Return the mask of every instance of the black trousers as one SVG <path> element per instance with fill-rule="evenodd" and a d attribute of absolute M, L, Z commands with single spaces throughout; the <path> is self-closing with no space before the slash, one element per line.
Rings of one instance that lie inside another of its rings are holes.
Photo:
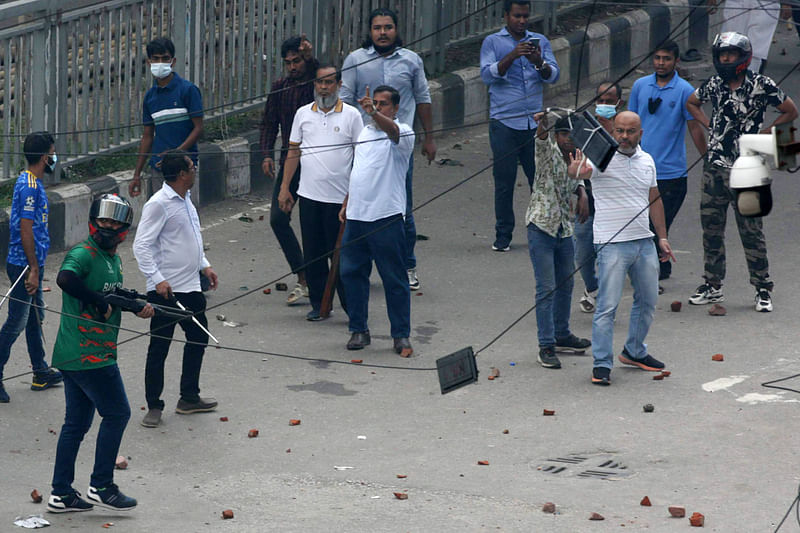
<path fill-rule="evenodd" d="M 687 193 L 687 177 L 674 178 L 676 179 L 657 180 L 657 184 L 664 209 L 665 222 L 667 231 L 668 231 L 680 209 Z M 670 261 L 659 262 L 660 268 L 659 279 L 666 279 L 670 277 L 672 269 L 672 265 Z M 654 237 L 656 248 L 661 256 L 661 251 L 658 245 L 658 235 Z"/>
<path fill-rule="evenodd" d="M 293 273 L 302 272 L 303 258 L 303 254 L 299 243 L 291 226 L 291 213 L 285 213 L 279 208 L 278 197 L 280 190 L 281 177 L 283 176 L 283 165 L 281 165 L 279 174 L 276 176 L 272 194 L 270 213 L 270 225 L 277 240 Z M 299 185 L 300 170 L 299 165 L 290 183 L 290 193 L 296 198 Z"/>
<path fill-rule="evenodd" d="M 164 409 L 164 403 L 160 397 L 164 387 L 164 369 L 176 323 L 174 318 L 159 316 L 153 316 L 150 323 L 150 333 L 155 336 L 151 337 L 147 354 L 145 374 L 145 392 L 148 409 Z M 201 344 L 184 344 L 182 370 L 180 382 L 180 398 L 191 403 L 199 401 L 199 379 L 205 347 L 208 341 L 208 335 L 189 318 L 177 322 L 183 330 L 187 341 Z M 188 293 L 175 293 L 175 298 L 189 310 L 196 313 L 196 319 L 207 328 L 208 322 L 204 312 L 206 307 L 206 299 L 201 291 Z M 166 306 L 175 307 L 171 302 L 161 297 L 154 291 L 148 291 L 148 302 Z"/>
<path fill-rule="evenodd" d="M 305 269 L 310 301 L 313 309 L 319 311 L 330 269 L 329 264 L 331 256 L 319 259 L 334 250 L 340 226 L 338 215 L 342 204 L 320 202 L 300 196 L 299 201 L 301 233 L 305 260 L 309 262 Z M 346 312 L 346 303 L 341 278 L 337 278 L 336 288 L 341 306 Z"/>

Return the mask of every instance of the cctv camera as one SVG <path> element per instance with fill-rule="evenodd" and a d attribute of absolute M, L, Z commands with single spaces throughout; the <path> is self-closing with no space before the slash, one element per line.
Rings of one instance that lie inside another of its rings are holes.
<path fill-rule="evenodd" d="M 736 206 L 740 214 L 746 217 L 757 217 L 766 216 L 772 208 L 771 179 L 769 170 L 760 154 L 772 155 L 777 167 L 777 159 L 778 149 L 776 136 L 773 128 L 772 134 L 746 134 L 741 136 L 739 140 L 740 155 L 735 162 L 730 173 L 730 187 L 736 196 Z"/>

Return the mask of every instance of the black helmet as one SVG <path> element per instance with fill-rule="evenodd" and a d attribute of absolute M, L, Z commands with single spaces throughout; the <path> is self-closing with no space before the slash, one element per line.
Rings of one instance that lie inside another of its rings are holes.
<path fill-rule="evenodd" d="M 735 32 L 724 32 L 716 36 L 712 46 L 713 63 L 718 74 L 725 82 L 735 79 L 740 74 L 746 71 L 752 60 L 752 47 L 749 38 L 745 35 Z M 734 63 L 728 63 L 724 64 L 720 62 L 720 53 L 725 50 L 737 50 L 739 53 L 739 60 Z"/>
<path fill-rule="evenodd" d="M 90 208 L 89 219 L 89 228 L 91 237 L 101 249 L 110 250 L 124 241 L 133 220 L 133 209 L 127 200 L 115 194 L 104 194 L 94 200 Z M 100 228 L 96 223 L 97 218 L 115 220 L 123 225 L 117 229 Z"/>

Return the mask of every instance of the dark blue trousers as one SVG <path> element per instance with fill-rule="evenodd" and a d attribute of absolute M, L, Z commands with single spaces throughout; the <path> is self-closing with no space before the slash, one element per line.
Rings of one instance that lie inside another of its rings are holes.
<path fill-rule="evenodd" d="M 63 371 L 66 406 L 65 420 L 58 439 L 52 487 L 53 494 L 63 496 L 74 492 L 72 485 L 75 473 L 75 463 L 83 437 L 91 427 L 95 409 L 102 419 L 97 436 L 94 467 L 90 480 L 91 487 L 104 488 L 112 484 L 115 465 L 123 434 L 131 414 L 130 408 L 118 366 L 114 364 L 100 368 L 78 371 Z"/>
<path fill-rule="evenodd" d="M 499 121 L 492 119 L 489 125 L 490 143 L 493 154 L 493 173 L 495 188 L 495 197 L 496 235 L 494 245 L 498 248 L 505 248 L 510 244 L 515 223 L 515 218 L 513 208 L 513 195 L 516 183 L 518 160 L 521 165 L 529 183 L 529 192 L 532 188 L 535 176 L 534 143 L 536 129 L 522 130 L 517 130 L 507 127 Z"/>
<path fill-rule="evenodd" d="M 340 261 L 340 273 L 345 289 L 349 318 L 349 330 L 354 333 L 368 331 L 369 280 L 374 260 L 384 287 L 387 310 L 393 338 L 410 337 L 410 293 L 405 263 L 407 251 L 403 216 L 399 214 L 371 222 L 348 220 L 344 231 Z"/>

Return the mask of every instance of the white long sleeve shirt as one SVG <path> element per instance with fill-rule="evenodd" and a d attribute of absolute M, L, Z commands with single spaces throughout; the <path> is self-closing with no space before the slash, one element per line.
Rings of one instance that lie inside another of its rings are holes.
<path fill-rule="evenodd" d="M 165 280 L 169 282 L 173 292 L 184 293 L 200 291 L 199 271 L 211 265 L 204 254 L 199 218 L 188 191 L 185 198 L 181 197 L 166 181 L 160 190 L 151 197 L 144 206 L 134 242 L 133 251 L 140 270 L 147 279 L 147 291 L 155 290 L 156 285 Z"/>

